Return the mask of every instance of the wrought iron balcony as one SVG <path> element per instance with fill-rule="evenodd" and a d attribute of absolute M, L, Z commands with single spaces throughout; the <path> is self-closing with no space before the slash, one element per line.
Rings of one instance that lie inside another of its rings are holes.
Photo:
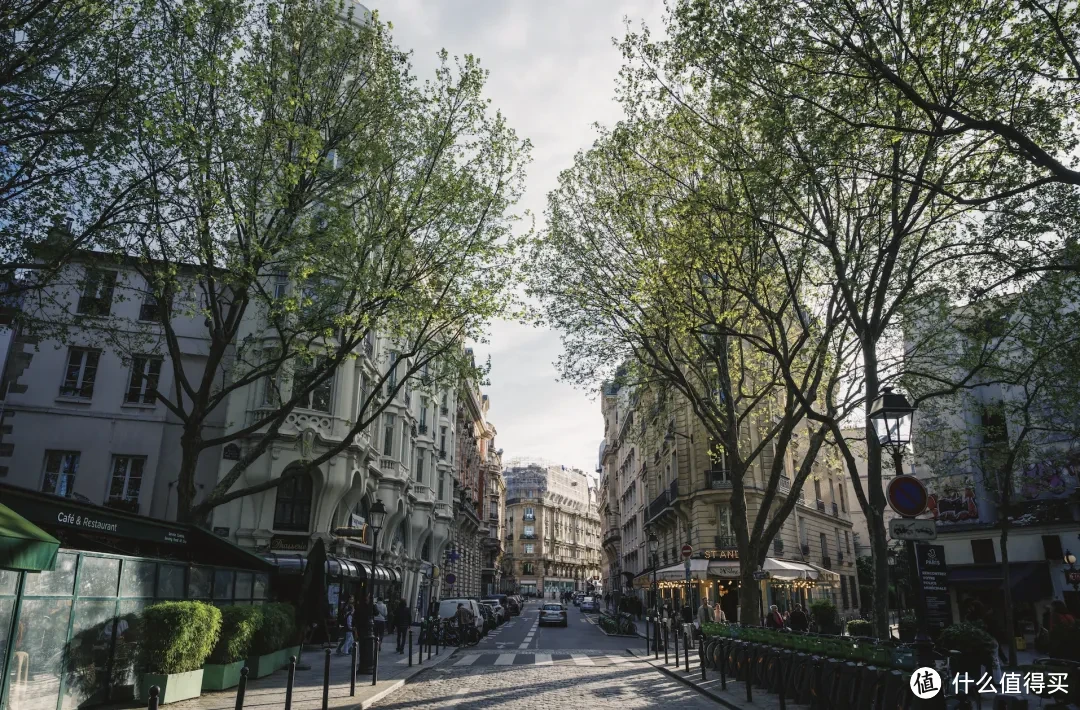
<path fill-rule="evenodd" d="M 717 549 L 725 550 L 726 549 L 737 549 L 738 545 L 735 536 L 731 535 L 716 535 L 714 538 L 714 543 Z"/>
<path fill-rule="evenodd" d="M 446 460 L 447 456 L 447 454 L 446 450 L 440 450 L 438 454 L 440 460 Z"/>
<path fill-rule="evenodd" d="M 826 569 L 832 570 L 832 562 L 831 558 L 827 556 L 822 556 L 822 566 Z"/>
<path fill-rule="evenodd" d="M 816 502 L 816 507 L 818 511 L 823 513 L 826 512 L 826 506 L 824 501 L 819 498 Z"/>
<path fill-rule="evenodd" d="M 418 426 L 418 434 L 423 435 L 428 434 L 428 425 L 425 423 L 420 423 Z"/>
<path fill-rule="evenodd" d="M 535 540 L 537 537 L 535 533 L 524 533 L 521 535 L 521 539 L 531 540 Z"/>
<path fill-rule="evenodd" d="M 780 493 L 786 493 L 790 492 L 791 484 L 790 478 L 785 475 L 781 475 L 779 479 L 779 484 L 778 489 Z"/>
<path fill-rule="evenodd" d="M 723 469 L 710 469 L 705 472 L 706 488 L 711 489 L 725 489 L 731 487 L 730 471 Z"/>
<path fill-rule="evenodd" d="M 839 517 L 839 509 L 837 503 L 833 502 L 831 505 L 832 513 L 833 517 Z"/>

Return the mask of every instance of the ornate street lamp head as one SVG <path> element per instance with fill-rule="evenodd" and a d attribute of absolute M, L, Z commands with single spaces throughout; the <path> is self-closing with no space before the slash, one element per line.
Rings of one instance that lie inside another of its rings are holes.
<path fill-rule="evenodd" d="M 370 526 L 376 531 L 381 530 L 385 521 L 387 511 L 381 500 L 377 499 L 371 507 L 369 511 Z"/>
<path fill-rule="evenodd" d="M 655 533 L 655 532 L 650 531 L 648 539 L 648 546 L 650 554 L 654 555 L 657 553 L 659 545 L 659 541 Z"/>
<path fill-rule="evenodd" d="M 881 446 L 897 450 L 910 443 L 912 418 L 915 409 L 903 394 L 894 392 L 889 386 L 882 390 L 882 395 L 875 400 L 869 413 L 869 417 L 873 424 L 878 442 Z"/>

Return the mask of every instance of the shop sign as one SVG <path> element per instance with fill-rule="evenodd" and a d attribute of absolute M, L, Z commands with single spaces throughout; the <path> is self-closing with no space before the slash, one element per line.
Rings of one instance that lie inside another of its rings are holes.
<path fill-rule="evenodd" d="M 933 545 L 915 544 L 918 578 L 923 598 L 928 630 L 934 634 L 952 623 L 951 606 L 947 583 L 947 570 L 944 545 Z"/>
<path fill-rule="evenodd" d="M 708 571 L 709 576 L 714 577 L 727 578 L 736 579 L 740 577 L 740 568 L 727 566 L 723 567 L 714 567 L 710 566 Z"/>
<path fill-rule="evenodd" d="M 270 551 L 292 551 L 307 552 L 310 540 L 309 536 L 297 536 L 275 535 L 271 537 L 270 546 Z"/>
<path fill-rule="evenodd" d="M 715 549 L 707 550 L 703 553 L 706 559 L 731 560 L 738 560 L 738 552 L 737 548 L 732 548 L 730 549 Z"/>
<path fill-rule="evenodd" d="M 62 498 L 58 498 L 57 504 L 34 500 L 23 500 L 12 506 L 18 513 L 38 525 L 59 527 L 66 529 L 75 529 L 85 532 L 163 543 L 183 545 L 187 543 L 185 531 L 171 526 L 117 517 L 96 511 L 88 511 L 65 505 Z"/>
<path fill-rule="evenodd" d="M 1066 583 L 1076 586 L 1080 586 L 1080 570 L 1066 570 L 1065 575 Z"/>

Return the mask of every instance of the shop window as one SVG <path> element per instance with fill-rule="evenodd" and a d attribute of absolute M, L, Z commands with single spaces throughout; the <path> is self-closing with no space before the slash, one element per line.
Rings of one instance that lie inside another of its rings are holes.
<path fill-rule="evenodd" d="M 308 531 L 311 507 L 312 489 L 312 480 L 309 474 L 304 473 L 290 478 L 277 487 L 274 522 L 274 529 L 304 532 Z"/>
<path fill-rule="evenodd" d="M 121 575 L 120 596 L 125 597 L 153 597 L 157 571 L 155 562 L 130 560 L 124 563 Z"/>
<path fill-rule="evenodd" d="M 992 539 L 977 539 L 971 541 L 971 545 L 973 560 L 974 564 L 992 564 L 996 562 L 996 555 Z"/>
<path fill-rule="evenodd" d="M 223 570 L 219 569 L 214 571 L 213 586 L 213 596 L 214 600 L 231 600 L 234 595 L 234 573 L 230 570 Z"/>
<path fill-rule="evenodd" d="M 103 558 L 84 555 L 79 576 L 79 597 L 116 597 L 120 566 L 120 560 L 115 558 Z"/>
<path fill-rule="evenodd" d="M 24 596 L 69 596 L 73 594 L 77 556 L 70 553 L 60 553 L 57 557 L 56 565 L 53 571 L 45 571 L 37 573 L 27 574 L 24 589 Z"/>
<path fill-rule="evenodd" d="M 253 599 L 258 600 L 262 600 L 267 598 L 267 592 L 269 584 L 269 577 L 265 574 L 255 574 L 253 581 Z"/>
<path fill-rule="evenodd" d="M 252 598 L 252 591 L 253 577 L 252 573 L 241 572 L 237 572 L 235 579 L 235 590 L 234 597 L 238 600 L 246 600 Z"/>
<path fill-rule="evenodd" d="M 188 598 L 193 599 L 207 599 L 211 597 L 212 574 L 212 569 L 205 567 L 194 567 L 190 567 L 188 585 Z"/>
<path fill-rule="evenodd" d="M 157 598 L 162 599 L 182 599 L 184 596 L 184 567 L 175 565 L 160 564 L 158 570 Z"/>

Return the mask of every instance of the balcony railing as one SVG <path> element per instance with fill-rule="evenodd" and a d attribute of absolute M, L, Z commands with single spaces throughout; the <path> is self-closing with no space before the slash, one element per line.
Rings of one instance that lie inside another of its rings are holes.
<path fill-rule="evenodd" d="M 428 425 L 425 423 L 420 423 L 418 426 L 418 434 L 423 435 L 428 434 Z"/>
<path fill-rule="evenodd" d="M 705 472 L 706 488 L 711 489 L 725 489 L 731 487 L 730 471 L 723 469 L 712 469 Z"/>
<path fill-rule="evenodd" d="M 536 539 L 536 537 L 537 537 L 535 533 L 524 533 L 521 535 L 521 539 L 532 540 Z"/>
<path fill-rule="evenodd" d="M 779 479 L 779 492 L 784 493 L 789 493 L 791 486 L 791 482 L 790 478 L 785 475 L 781 475 Z"/>
<path fill-rule="evenodd" d="M 449 412 L 449 411 L 448 407 L 443 406 L 445 407 L 440 407 L 440 412 L 442 416 L 447 416 Z"/>
<path fill-rule="evenodd" d="M 839 517 L 839 509 L 837 503 L 833 502 L 831 505 L 832 513 L 833 517 Z"/>
<path fill-rule="evenodd" d="M 668 491 L 663 491 L 649 504 L 647 520 L 651 520 L 659 515 L 669 506 L 669 502 Z"/>
<path fill-rule="evenodd" d="M 398 461 L 391 459 L 384 459 L 380 459 L 380 463 L 379 467 L 387 476 L 398 477 L 401 469 L 400 464 Z"/>
<path fill-rule="evenodd" d="M 447 456 L 447 454 L 446 450 L 440 450 L 438 454 L 440 460 L 446 460 Z"/>
<path fill-rule="evenodd" d="M 818 511 L 823 513 L 826 512 L 826 506 L 824 501 L 819 498 L 816 502 L 816 507 Z"/>
<path fill-rule="evenodd" d="M 823 556 L 822 560 L 823 562 L 822 566 L 826 569 L 832 570 L 832 562 L 831 558 L 827 556 Z"/>
<path fill-rule="evenodd" d="M 535 520 L 535 514 L 523 514 L 522 519 L 525 520 Z"/>
<path fill-rule="evenodd" d="M 805 543 L 803 543 L 800 548 L 801 550 L 802 555 L 806 556 L 810 554 L 810 545 Z"/>

